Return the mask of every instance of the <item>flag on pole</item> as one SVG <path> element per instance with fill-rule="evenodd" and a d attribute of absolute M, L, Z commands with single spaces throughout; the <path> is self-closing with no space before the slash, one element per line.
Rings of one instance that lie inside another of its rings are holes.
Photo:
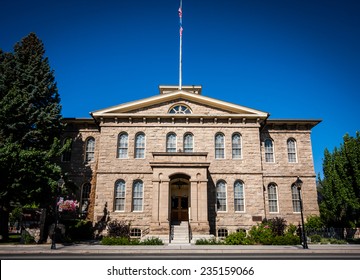
<path fill-rule="evenodd" d="M 182 36 L 183 29 L 182 24 L 182 1 L 180 1 L 180 6 L 178 10 L 179 16 L 180 33 L 180 36 Z"/>
<path fill-rule="evenodd" d="M 182 18 L 182 7 L 180 6 L 178 10 L 179 14 L 179 18 Z"/>

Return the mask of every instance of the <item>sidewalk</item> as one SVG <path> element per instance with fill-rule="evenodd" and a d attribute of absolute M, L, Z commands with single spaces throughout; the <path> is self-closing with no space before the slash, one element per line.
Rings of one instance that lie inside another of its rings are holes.
<path fill-rule="evenodd" d="M 56 250 L 51 250 L 51 244 L 42 244 L 40 245 L 0 245 L 0 257 L 16 255 L 21 255 L 25 257 L 27 255 L 65 255 L 69 256 L 84 255 L 112 255 L 116 256 L 123 255 L 142 255 L 147 256 L 166 255 L 170 256 L 176 254 L 177 256 L 196 255 L 211 255 L 215 257 L 221 255 L 235 255 L 239 254 L 244 255 L 299 255 L 309 254 L 313 256 L 322 255 L 351 255 L 353 258 L 360 259 L 360 244 L 334 245 L 309 245 L 309 249 L 305 250 L 300 245 L 294 246 L 289 245 L 285 246 L 279 245 L 275 246 L 253 245 L 245 245 L 241 246 L 231 245 L 175 245 L 151 246 L 109 246 L 94 244 L 76 244 L 68 245 L 56 244 Z"/>

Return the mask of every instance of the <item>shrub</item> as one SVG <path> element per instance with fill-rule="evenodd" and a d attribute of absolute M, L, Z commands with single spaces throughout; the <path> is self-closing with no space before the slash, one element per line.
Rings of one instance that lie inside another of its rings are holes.
<path fill-rule="evenodd" d="M 284 235 L 285 229 L 286 229 L 286 225 L 287 223 L 285 219 L 280 217 L 275 217 L 275 218 L 263 221 L 263 224 L 268 225 L 269 225 L 274 236 L 280 236 Z"/>
<path fill-rule="evenodd" d="M 72 222 L 74 223 L 69 223 L 68 226 L 67 233 L 67 237 L 71 240 L 86 240 L 93 239 L 94 237 L 94 229 L 91 221 L 83 220 L 76 220 Z"/>
<path fill-rule="evenodd" d="M 196 241 L 195 245 L 220 245 L 224 243 L 221 241 L 217 241 L 215 238 L 209 239 L 202 238 L 197 240 Z"/>
<path fill-rule="evenodd" d="M 316 230 L 320 229 L 324 227 L 324 224 L 319 216 L 315 215 L 310 215 L 306 218 L 306 222 L 305 225 L 306 230 Z"/>
<path fill-rule="evenodd" d="M 254 226 L 250 229 L 249 234 L 249 239 L 255 244 L 271 245 L 273 241 L 274 236 L 272 231 L 269 225 L 259 224 L 258 226 Z"/>
<path fill-rule="evenodd" d="M 107 226 L 108 228 L 108 236 L 111 237 L 125 237 L 129 239 L 130 239 L 130 223 L 125 221 L 121 221 L 116 220 L 109 222 Z"/>
<path fill-rule="evenodd" d="M 225 238 L 225 244 L 230 245 L 249 245 L 253 244 L 252 240 L 249 239 L 244 231 L 240 231 L 238 232 L 232 233 Z"/>
<path fill-rule="evenodd" d="M 289 234 L 285 234 L 287 235 L 279 236 L 275 236 L 273 240 L 273 245 L 296 245 L 300 244 L 300 238 L 297 236 Z"/>
<path fill-rule="evenodd" d="M 321 236 L 316 234 L 314 235 L 309 236 L 309 237 L 311 241 L 311 243 L 320 243 L 321 241 Z"/>
<path fill-rule="evenodd" d="M 104 245 L 131 245 L 131 241 L 128 238 L 124 237 L 114 237 L 106 236 L 108 237 L 105 237 L 101 240 L 101 244 Z"/>
<path fill-rule="evenodd" d="M 164 245 L 162 240 L 156 237 L 150 237 L 152 238 L 148 238 L 140 242 L 139 241 L 139 245 Z"/>

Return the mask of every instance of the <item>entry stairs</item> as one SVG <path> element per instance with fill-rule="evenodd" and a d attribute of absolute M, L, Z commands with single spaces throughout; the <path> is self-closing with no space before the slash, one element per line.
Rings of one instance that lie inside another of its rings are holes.
<path fill-rule="evenodd" d="M 173 244 L 189 244 L 189 225 L 188 221 L 182 221 L 178 223 L 174 223 L 171 225 L 172 229 L 172 239 L 170 243 Z"/>

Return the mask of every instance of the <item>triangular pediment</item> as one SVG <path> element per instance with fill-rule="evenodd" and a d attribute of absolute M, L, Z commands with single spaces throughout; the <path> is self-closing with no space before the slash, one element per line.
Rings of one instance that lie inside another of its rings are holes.
<path fill-rule="evenodd" d="M 161 116 L 169 113 L 169 109 L 176 104 L 183 104 L 191 108 L 193 115 L 237 115 L 247 117 L 252 117 L 267 118 L 268 113 L 232 103 L 208 97 L 185 90 L 177 90 L 154 96 L 147 98 L 134 101 L 92 112 L 93 117 L 113 117 L 127 115 L 157 115 Z"/>

